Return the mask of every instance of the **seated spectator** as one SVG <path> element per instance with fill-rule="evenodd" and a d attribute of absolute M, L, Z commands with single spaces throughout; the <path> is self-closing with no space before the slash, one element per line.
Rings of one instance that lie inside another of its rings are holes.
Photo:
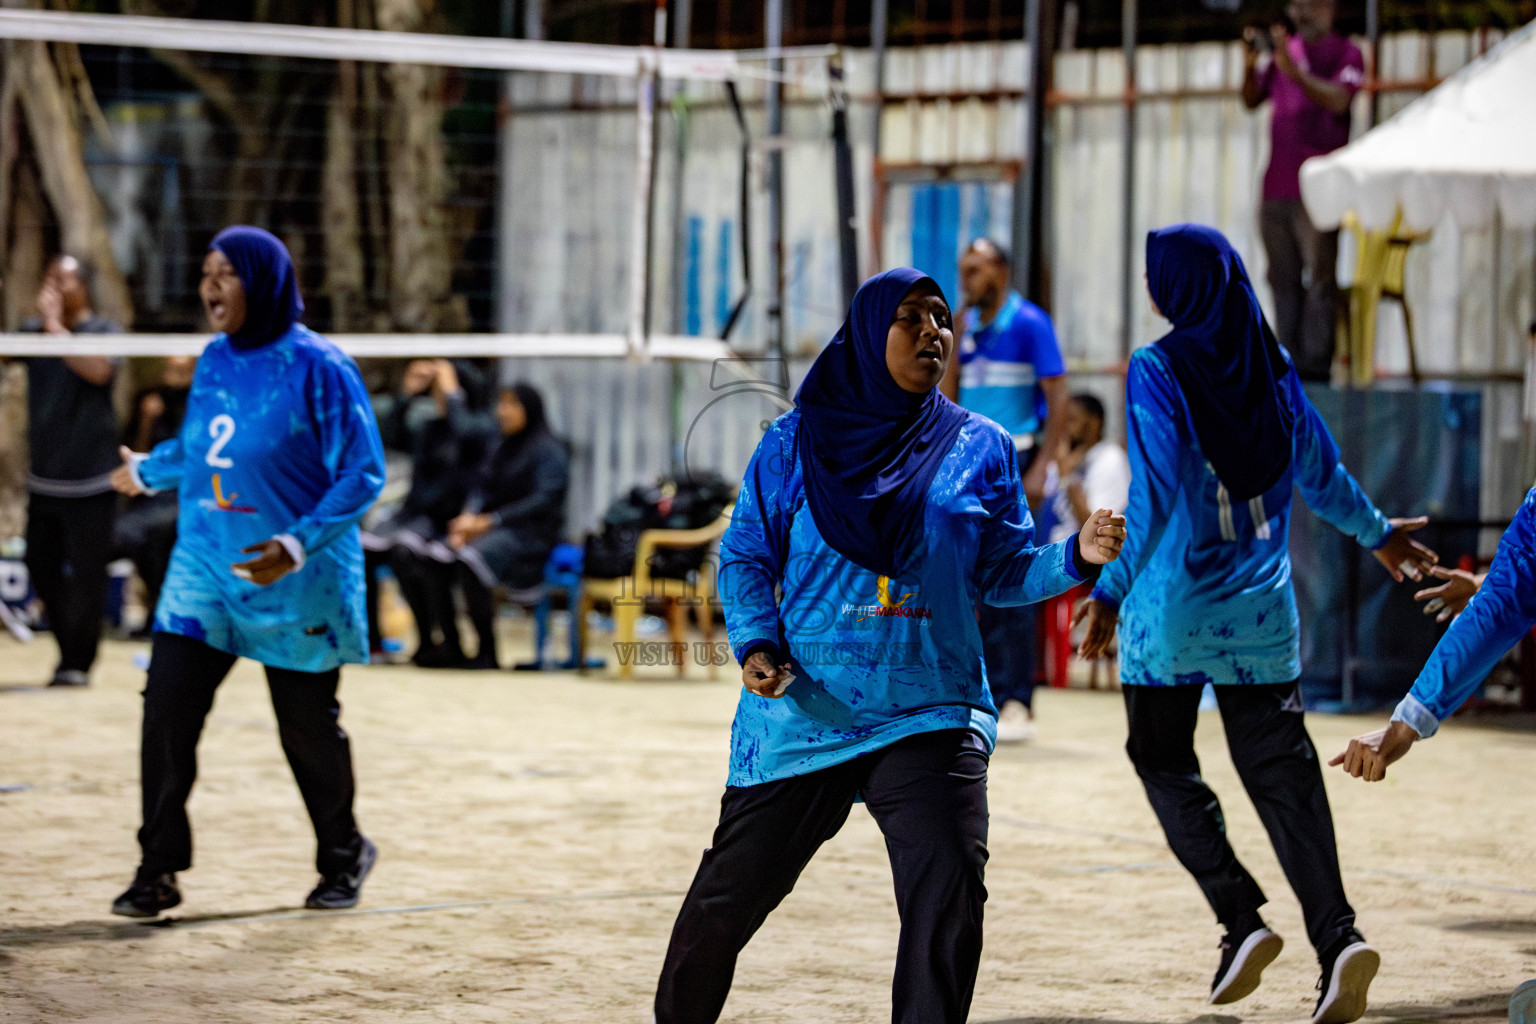
<path fill-rule="evenodd" d="M 412 457 L 410 485 L 401 506 L 380 523 L 363 533 L 371 650 L 374 655 L 382 654 L 382 639 L 378 619 L 377 569 L 386 561 L 406 561 L 405 571 L 396 573 L 403 594 L 416 616 L 422 656 L 447 642 L 437 638 L 441 619 L 452 621 L 454 611 L 433 605 L 439 596 L 427 588 L 414 568 L 414 556 L 429 557 L 429 548 L 446 540 L 448 521 L 463 509 L 472 473 L 482 461 L 488 437 L 494 433 L 494 424 L 484 409 L 484 383 L 479 370 L 466 361 L 418 359 L 408 365 L 398 394 L 381 420 L 381 434 L 387 447 L 408 451 Z M 444 649 L 448 661 L 461 661 L 463 655 Z M 452 633 L 452 645 L 457 643 L 457 632 Z"/>
<path fill-rule="evenodd" d="M 1050 501 L 1052 524 L 1047 536 L 1053 542 L 1076 534 L 1095 509 L 1106 508 L 1118 513 L 1124 511 L 1128 501 L 1131 472 L 1127 454 L 1122 447 L 1104 438 L 1105 410 L 1098 397 L 1084 393 L 1073 396 L 1068 407 L 1065 441 L 1057 458 L 1060 476 L 1058 485 Z"/>
<path fill-rule="evenodd" d="M 131 559 L 144 584 L 149 618 L 136 636 L 147 636 L 177 534 L 178 502 L 176 489 L 127 498 L 118 515 L 114 528 L 114 546 L 119 556 Z M 159 384 L 142 389 L 133 399 L 133 411 L 123 436 L 123 444 L 137 452 L 149 452 L 155 445 L 179 435 L 196 363 L 195 356 L 178 356 L 166 359 Z"/>
<path fill-rule="evenodd" d="M 487 455 L 460 514 L 448 522 L 446 544 L 433 544 L 425 554 L 410 554 L 396 561 L 397 572 L 413 576 L 427 591 L 426 605 L 416 611 L 418 616 L 435 615 L 434 625 L 444 637 L 436 652 L 426 647 L 425 634 L 416 663 L 431 666 L 489 669 L 498 667 L 492 592 L 498 584 L 521 590 L 539 584 L 547 558 L 562 535 L 570 462 L 566 447 L 548 429 L 541 394 L 529 385 L 519 384 L 502 390 L 496 412 L 500 438 Z M 480 644 L 473 660 L 453 656 L 461 650 L 453 608 L 453 586 L 460 588 Z"/>

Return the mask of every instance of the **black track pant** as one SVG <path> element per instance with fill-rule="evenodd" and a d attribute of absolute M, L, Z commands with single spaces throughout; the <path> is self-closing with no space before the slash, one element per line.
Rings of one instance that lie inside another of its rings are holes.
<path fill-rule="evenodd" d="M 675 923 L 654 1003 L 657 1024 L 710 1024 L 718 1019 L 730 988 L 738 954 L 773 909 L 784 899 L 819 846 L 838 832 L 860 793 L 886 838 L 901 925 L 893 987 L 893 1020 L 899 1024 L 962 1024 L 967 1018 L 981 952 L 987 829 L 986 756 L 973 733 L 953 730 L 913 736 L 855 760 L 799 777 L 725 790 L 720 820 Z M 826 937 L 806 936 L 805 942 L 825 946 Z"/>
<path fill-rule="evenodd" d="M 1236 769 L 1264 825 L 1287 878 L 1301 903 L 1310 941 L 1321 952 L 1353 928 L 1355 915 L 1344 893 L 1336 849 L 1334 829 L 1316 748 L 1306 732 L 1299 684 L 1233 685 L 1215 687 L 1229 749 Z M 1221 924 L 1230 925 L 1242 914 L 1258 909 L 1267 900 L 1229 844 L 1218 799 L 1203 780 L 1193 744 L 1202 686 L 1124 686 L 1129 725 L 1127 749 L 1175 856 L 1196 879 Z"/>
<path fill-rule="evenodd" d="M 138 833 L 144 870 L 156 873 L 183 871 L 192 865 L 192 840 L 186 805 L 197 774 L 196 747 L 216 690 L 237 660 L 235 656 L 186 637 L 156 632 L 144 698 L 141 756 L 141 774 L 143 826 Z M 339 725 L 338 672 L 306 673 L 267 666 L 266 673 L 281 740 L 319 841 L 315 865 L 322 875 L 334 875 L 353 865 L 361 840 L 353 816 L 354 781 L 348 737 Z"/>
<path fill-rule="evenodd" d="M 97 655 L 108 588 L 107 566 L 111 558 L 117 494 L 110 493 L 82 498 L 61 498 L 33 494 L 29 497 L 26 562 L 31 580 L 43 604 L 60 652 L 59 670 L 89 671 Z"/>

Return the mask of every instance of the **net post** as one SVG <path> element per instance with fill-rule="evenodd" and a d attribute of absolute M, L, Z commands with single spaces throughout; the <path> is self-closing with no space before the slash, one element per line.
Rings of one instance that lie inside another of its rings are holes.
<path fill-rule="evenodd" d="M 651 258 L 651 207 L 654 189 L 654 126 L 656 95 L 659 75 L 659 52 L 653 48 L 642 48 L 639 52 L 637 72 L 637 110 L 635 174 L 632 205 L 630 280 L 630 306 L 627 328 L 628 354 L 631 359 L 645 359 L 647 346 L 649 286 Z"/>

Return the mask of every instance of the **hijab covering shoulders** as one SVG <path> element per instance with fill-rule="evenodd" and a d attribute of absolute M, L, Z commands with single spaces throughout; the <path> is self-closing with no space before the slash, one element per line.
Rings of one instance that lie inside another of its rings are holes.
<path fill-rule="evenodd" d="M 1221 232 L 1202 225 L 1180 224 L 1148 233 L 1146 259 L 1148 285 L 1154 303 L 1175 328 L 1155 344 L 1164 355 L 1188 405 L 1200 448 L 1233 500 L 1245 501 L 1264 493 L 1279 482 L 1291 465 L 1294 412 L 1280 387 L 1292 368 L 1265 320 L 1241 258 Z"/>
<path fill-rule="evenodd" d="M 209 250 L 219 250 L 229 261 L 243 284 L 246 306 L 246 317 L 239 330 L 229 335 L 231 343 L 240 350 L 263 346 L 285 335 L 304 311 L 291 258 L 284 244 L 270 232 L 253 226 L 237 225 L 225 229 L 217 234 L 209 245 Z"/>
<path fill-rule="evenodd" d="M 819 533 L 830 547 L 862 568 L 887 576 L 899 576 L 910 567 L 921 538 L 928 490 L 969 415 L 935 389 L 921 395 L 902 390 L 885 365 L 888 331 L 901 300 L 916 285 L 926 281 L 942 294 L 931 278 L 912 268 L 898 268 L 870 278 L 856 292 L 846 322 L 812 365 L 795 398 L 801 416 L 797 430 L 806 500 Z"/>

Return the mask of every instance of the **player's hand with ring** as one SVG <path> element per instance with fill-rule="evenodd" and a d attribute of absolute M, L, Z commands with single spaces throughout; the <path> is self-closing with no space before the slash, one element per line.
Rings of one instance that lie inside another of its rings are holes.
<path fill-rule="evenodd" d="M 275 538 L 243 548 L 240 552 L 257 556 L 247 561 L 233 564 L 230 569 L 239 577 L 260 586 L 268 586 L 295 569 L 296 564 L 283 544 Z"/>
<path fill-rule="evenodd" d="M 1402 582 L 1406 577 L 1418 582 L 1438 561 L 1438 555 L 1431 549 L 1412 538 L 1411 534 L 1427 525 L 1427 517 L 1395 518 L 1390 520 L 1391 530 L 1382 546 L 1373 552 L 1376 557 L 1397 582 Z"/>
<path fill-rule="evenodd" d="M 785 689 L 784 677 L 791 674 L 790 664 L 776 666 L 767 652 L 760 650 L 749 656 L 743 665 L 742 678 L 744 687 L 758 696 L 769 699 L 778 699 L 782 697 Z"/>
<path fill-rule="evenodd" d="M 1098 509 L 1086 522 L 1078 536 L 1078 546 L 1083 557 L 1088 563 L 1102 565 L 1114 561 L 1119 555 L 1127 534 L 1125 516 L 1114 514 L 1111 509 Z"/>
<path fill-rule="evenodd" d="M 1078 607 L 1072 622 L 1074 628 L 1086 621 L 1087 632 L 1078 649 L 1079 656 L 1090 661 L 1106 655 L 1114 639 L 1118 618 L 1118 611 L 1101 601 L 1091 597 L 1084 600 Z"/>

